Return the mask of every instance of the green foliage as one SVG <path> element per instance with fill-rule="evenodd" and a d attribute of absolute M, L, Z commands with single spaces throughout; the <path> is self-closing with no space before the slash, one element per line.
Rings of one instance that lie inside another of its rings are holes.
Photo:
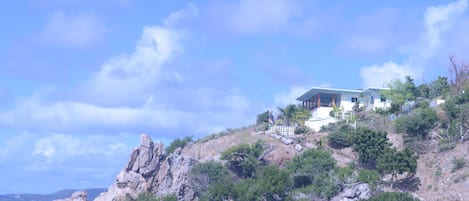
<path fill-rule="evenodd" d="M 186 143 L 192 142 L 192 137 L 188 137 L 190 136 L 183 138 L 184 139 L 177 138 L 171 142 L 169 146 L 165 149 L 166 153 L 166 154 L 170 154 L 174 152 L 177 148 L 182 148 L 186 146 L 188 144 Z"/>
<path fill-rule="evenodd" d="M 458 170 L 462 169 L 466 166 L 466 162 L 464 158 L 454 158 L 452 161 L 453 167 L 451 171 L 452 172 L 454 172 Z"/>
<path fill-rule="evenodd" d="M 395 121 L 395 126 L 397 131 L 401 132 L 403 131 L 411 136 L 424 138 L 427 134 L 429 130 L 433 128 L 434 125 L 438 120 L 437 112 L 430 108 L 420 108 L 407 115 L 402 116 Z"/>
<path fill-rule="evenodd" d="M 215 184 L 209 187 L 208 188 L 207 192 L 200 197 L 200 201 L 211 201 L 228 200 L 232 200 L 236 198 L 238 193 L 236 187 L 237 186 L 234 182 L 234 181 L 230 179 L 227 179 L 222 182 L 215 183 Z"/>
<path fill-rule="evenodd" d="M 454 149 L 456 147 L 456 143 L 452 141 L 451 142 L 448 138 L 444 138 L 439 140 L 438 148 L 438 152 L 440 152 L 440 153 L 445 151 Z"/>
<path fill-rule="evenodd" d="M 302 125 L 295 127 L 294 134 L 301 134 L 308 133 L 310 129 L 306 126 Z"/>
<path fill-rule="evenodd" d="M 340 148 L 348 147 L 352 145 L 352 141 L 351 132 L 353 132 L 353 128 L 351 126 L 347 125 L 343 125 L 338 129 L 334 131 L 328 135 L 328 140 L 329 144 L 333 147 Z"/>
<path fill-rule="evenodd" d="M 266 111 L 257 115 L 256 124 L 268 123 L 269 121 L 270 115 L 270 111 Z"/>
<path fill-rule="evenodd" d="M 279 119 L 283 119 L 283 123 L 284 123 L 288 126 L 290 126 L 294 124 L 300 125 L 304 125 L 304 123 L 307 119 L 311 117 L 311 114 L 309 110 L 305 108 L 299 108 L 295 105 L 291 104 L 283 108 L 278 107 L 278 109 L 280 113 L 278 117 Z"/>
<path fill-rule="evenodd" d="M 319 149 L 308 149 L 299 155 L 295 156 L 287 165 L 287 169 L 292 173 L 298 173 L 310 175 L 314 175 L 323 173 L 334 169 L 336 162 L 328 151 Z"/>
<path fill-rule="evenodd" d="M 430 97 L 432 98 L 445 96 L 449 93 L 450 89 L 450 86 L 447 77 L 438 76 L 438 78 L 432 81 L 430 85 Z"/>
<path fill-rule="evenodd" d="M 345 183 L 346 182 L 353 177 L 355 170 L 354 172 L 354 167 L 349 165 L 350 166 L 340 167 L 335 168 L 334 172 L 336 176 L 339 180 L 340 181 Z"/>
<path fill-rule="evenodd" d="M 353 148 L 357 152 L 359 157 L 358 161 L 363 164 L 375 164 L 377 158 L 385 152 L 385 151 L 390 145 L 387 140 L 386 132 L 374 131 L 369 128 L 361 127 L 356 130 L 352 136 L 352 140 L 354 145 Z"/>
<path fill-rule="evenodd" d="M 365 201 L 421 201 L 417 198 L 414 198 L 413 196 L 408 193 L 398 192 L 384 192 L 376 196 L 371 198 Z M 366 200 L 361 200 L 364 201 Z"/>
<path fill-rule="evenodd" d="M 370 186 L 370 187 L 374 189 L 378 184 L 380 180 L 380 176 L 378 172 L 375 170 L 361 169 L 358 174 L 358 176 L 357 180 L 360 182 L 368 183 Z"/>
<path fill-rule="evenodd" d="M 408 101 L 415 100 L 418 95 L 418 91 L 413 79 L 409 76 L 406 76 L 406 80 L 404 83 L 400 80 L 399 79 L 395 80 L 388 84 L 389 89 L 391 90 L 385 90 L 381 91 L 381 95 L 382 94 L 386 97 L 391 99 L 392 101 L 391 107 L 391 111 L 396 112 L 400 112 L 400 108 L 404 103 Z"/>
<path fill-rule="evenodd" d="M 339 183 L 336 177 L 333 176 L 332 173 L 326 173 L 324 174 L 316 175 L 311 186 L 309 186 L 316 195 L 321 198 L 329 200 L 340 192 L 341 188 L 340 189 Z"/>
<path fill-rule="evenodd" d="M 289 199 L 289 193 L 288 193 L 291 189 L 292 185 L 292 181 L 288 172 L 284 170 L 282 170 L 277 167 L 269 166 L 262 169 L 258 175 L 257 180 L 257 184 L 258 190 L 264 199 L 261 200 L 285 200 Z"/>
<path fill-rule="evenodd" d="M 385 174 L 391 174 L 393 180 L 398 174 L 402 174 L 405 172 L 412 174 L 416 173 L 418 155 L 415 154 L 408 149 L 399 152 L 394 149 L 387 149 L 384 154 L 379 157 L 377 161 L 377 168 L 380 173 Z"/>
<path fill-rule="evenodd" d="M 221 184 L 226 182 L 226 180 L 230 179 L 230 173 L 228 169 L 222 164 L 218 162 L 210 161 L 209 162 L 201 163 L 196 164 L 191 170 L 189 177 L 192 185 L 197 196 L 198 195 L 202 195 L 212 186 Z M 219 189 L 214 189 L 217 190 Z"/>
<path fill-rule="evenodd" d="M 163 196 L 158 198 L 157 196 L 149 192 L 143 192 L 145 193 L 140 193 L 137 198 L 136 201 L 176 201 L 178 200 L 176 195 L 172 194 Z"/>
<path fill-rule="evenodd" d="M 235 173 L 240 177 L 246 178 L 247 177 L 252 177 L 256 173 L 256 169 L 260 166 L 260 162 L 258 158 L 262 153 L 264 149 L 262 141 L 259 141 L 253 145 L 246 144 L 242 144 L 231 147 L 226 150 L 222 152 L 221 159 L 227 161 L 227 165 L 229 169 Z"/>
<path fill-rule="evenodd" d="M 418 93 L 418 97 L 424 98 L 426 99 L 430 98 L 430 94 L 431 90 L 430 86 L 424 83 L 420 84 L 417 88 Z"/>

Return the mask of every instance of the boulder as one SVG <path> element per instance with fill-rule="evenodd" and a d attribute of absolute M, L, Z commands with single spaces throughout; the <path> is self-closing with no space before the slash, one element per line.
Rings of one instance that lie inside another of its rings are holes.
<path fill-rule="evenodd" d="M 195 194 L 192 188 L 189 184 L 188 177 L 190 170 L 196 161 L 190 157 L 181 155 L 181 148 L 177 149 L 174 153 L 167 156 L 164 152 L 164 145 L 160 142 L 154 143 L 149 136 L 142 134 L 140 146 L 134 149 L 125 168 L 117 175 L 115 183 L 110 186 L 107 192 L 100 194 L 94 201 L 110 201 L 126 199 L 136 199 L 138 195 L 143 192 L 151 192 L 156 195 L 161 196 L 173 194 L 177 195 L 178 200 L 185 200 L 189 201 L 195 199 Z"/>
<path fill-rule="evenodd" d="M 366 199 L 370 198 L 371 194 L 371 191 L 368 184 L 366 183 L 359 183 L 346 188 L 340 193 L 336 196 L 331 199 L 331 201 L 356 201 L 362 199 Z"/>
<path fill-rule="evenodd" d="M 304 149 L 303 148 L 300 144 L 296 144 L 295 146 L 295 150 L 299 152 L 300 152 Z"/>
<path fill-rule="evenodd" d="M 78 192 L 74 192 L 71 196 L 71 197 L 63 199 L 58 199 L 53 201 L 88 201 L 87 197 L 87 193 L 83 191 L 76 191 Z"/>
<path fill-rule="evenodd" d="M 295 142 L 291 139 L 282 137 L 281 140 L 281 142 L 287 145 L 292 144 Z"/>

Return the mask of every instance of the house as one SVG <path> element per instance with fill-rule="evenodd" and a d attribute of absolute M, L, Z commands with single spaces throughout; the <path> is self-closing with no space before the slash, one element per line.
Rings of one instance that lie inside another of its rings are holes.
<path fill-rule="evenodd" d="M 305 125 L 316 131 L 320 130 L 321 126 L 331 123 L 337 122 L 338 118 L 346 119 L 352 113 L 354 105 L 358 104 L 366 110 L 372 110 L 376 108 L 382 108 L 384 109 L 390 107 L 391 101 L 380 93 L 384 90 L 390 90 L 387 88 L 368 88 L 364 90 L 343 89 L 333 88 L 313 87 L 308 91 L 296 99 L 301 102 L 299 107 L 307 108 L 311 110 L 312 117 L 304 123 Z M 335 112 L 335 117 L 332 117 L 330 114 Z"/>

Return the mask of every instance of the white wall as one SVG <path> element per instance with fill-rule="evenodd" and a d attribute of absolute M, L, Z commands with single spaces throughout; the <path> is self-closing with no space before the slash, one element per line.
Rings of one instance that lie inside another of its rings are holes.
<path fill-rule="evenodd" d="M 312 112 L 312 118 L 319 119 L 328 118 L 330 113 L 333 109 L 332 107 L 321 107 L 314 109 Z"/>
<path fill-rule="evenodd" d="M 330 123 L 336 123 L 337 121 L 338 120 L 332 117 L 327 117 L 329 118 L 321 119 L 317 119 L 315 120 L 311 119 L 305 122 L 305 125 L 311 129 L 315 132 L 318 132 L 322 126 L 326 126 Z"/>

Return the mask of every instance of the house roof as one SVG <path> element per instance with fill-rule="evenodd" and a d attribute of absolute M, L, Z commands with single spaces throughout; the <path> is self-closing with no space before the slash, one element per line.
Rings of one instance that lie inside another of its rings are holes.
<path fill-rule="evenodd" d="M 300 101 L 305 101 L 319 93 L 334 94 L 354 93 L 358 94 L 362 92 L 362 90 L 343 89 L 335 88 L 314 87 L 313 87 L 308 91 L 296 99 Z"/>
<path fill-rule="evenodd" d="M 354 94 L 358 94 L 369 91 L 376 91 L 385 90 L 389 90 L 389 88 L 383 88 L 371 87 L 364 90 L 360 89 L 355 89 L 357 90 L 351 89 L 332 88 L 316 87 L 312 87 L 311 89 L 296 99 L 300 101 L 305 101 L 314 96 L 320 93 L 325 94 L 346 94 L 344 93 L 350 94 L 350 93 Z"/>

